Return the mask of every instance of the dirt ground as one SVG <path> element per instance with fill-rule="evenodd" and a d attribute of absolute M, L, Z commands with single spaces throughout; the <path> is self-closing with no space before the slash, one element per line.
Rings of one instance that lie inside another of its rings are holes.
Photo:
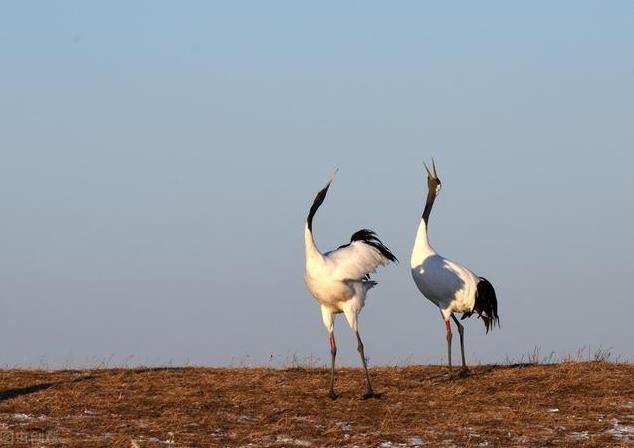
<path fill-rule="evenodd" d="M 327 399 L 328 370 L 320 368 L 269 369 L 259 368 L 153 368 L 49 371 L 31 370 L 0 370 L 0 446 L 93 447 L 236 447 L 329 446 L 333 447 L 500 446 L 540 447 L 545 446 L 634 446 L 634 365 L 597 362 L 570 362 L 552 365 L 474 366 L 468 379 L 448 378 L 445 368 L 437 366 L 385 367 L 370 369 L 375 389 L 383 395 L 377 399 L 361 400 L 363 389 L 361 369 L 339 369 L 337 378 L 338 400 Z"/>

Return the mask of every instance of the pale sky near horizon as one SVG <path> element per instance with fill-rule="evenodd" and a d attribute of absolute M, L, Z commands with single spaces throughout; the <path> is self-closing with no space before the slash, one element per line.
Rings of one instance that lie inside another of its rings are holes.
<path fill-rule="evenodd" d="M 313 224 L 318 244 L 324 251 L 345 243 L 359 227 L 374 228 L 402 262 L 380 270 L 359 321 L 370 364 L 445 363 L 445 330 L 438 310 L 417 291 L 409 271 L 409 256 L 427 188 L 422 163 L 434 156 L 444 186 L 430 219 L 430 240 L 439 253 L 464 264 L 493 283 L 498 293 L 501 327 L 486 335 L 479 319 L 466 320 L 466 350 L 469 363 L 517 360 L 539 346 L 543 355 L 572 356 L 582 347 L 609 349 L 622 360 L 634 359 L 632 311 L 634 188 L 634 2 L 486 2 L 160 2 L 13 1 L 0 7 L 0 366 L 182 365 L 286 364 L 294 360 L 324 364 L 329 361 L 328 343 L 318 306 L 303 284 L 303 223 L 314 195 L 337 166 L 340 171 Z M 335 326 L 341 364 L 359 365 L 354 336 L 340 316 Z M 454 363 L 459 363 L 457 336 Z"/>

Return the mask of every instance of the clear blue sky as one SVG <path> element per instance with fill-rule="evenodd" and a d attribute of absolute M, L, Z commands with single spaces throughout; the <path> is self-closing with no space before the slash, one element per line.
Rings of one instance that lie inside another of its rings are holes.
<path fill-rule="evenodd" d="M 0 20 L 0 365 L 82 366 L 101 362 L 139 364 L 191 363 L 211 365 L 313 357 L 321 364 L 328 361 L 328 345 L 318 306 L 303 283 L 303 221 L 314 195 L 335 167 L 341 171 L 314 223 L 317 242 L 324 251 L 343 243 L 360 227 L 374 228 L 403 262 L 380 271 L 359 325 L 372 364 L 445 362 L 445 336 L 438 310 L 419 294 L 411 279 L 408 261 L 426 190 L 422 161 L 435 156 L 444 187 L 430 220 L 431 241 L 438 251 L 492 280 L 498 292 L 502 329 L 486 336 L 481 322 L 471 318 L 466 327 L 468 360 L 499 363 L 541 347 L 542 353 L 569 354 L 584 346 L 611 348 L 625 360 L 634 358 L 633 302 L 634 132 L 634 3 L 630 2 L 321 2 L 36 2 L 3 2 Z M 357 366 L 356 342 L 343 319 L 336 320 L 341 362 Z"/>

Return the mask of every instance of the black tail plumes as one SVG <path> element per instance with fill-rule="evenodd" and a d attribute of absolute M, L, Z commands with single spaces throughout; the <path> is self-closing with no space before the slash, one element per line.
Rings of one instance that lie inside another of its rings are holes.
<path fill-rule="evenodd" d="M 392 262 L 398 262 L 398 260 L 394 254 L 383 244 L 374 231 L 367 229 L 361 229 L 353 234 L 351 237 L 351 242 L 358 241 L 362 241 L 378 250 L 386 259 Z"/>
<path fill-rule="evenodd" d="M 494 327 L 497 322 L 499 328 L 499 319 L 497 311 L 498 304 L 495 291 L 491 283 L 481 276 L 477 285 L 477 289 L 474 307 L 474 311 L 477 312 L 484 322 L 487 332 Z"/>

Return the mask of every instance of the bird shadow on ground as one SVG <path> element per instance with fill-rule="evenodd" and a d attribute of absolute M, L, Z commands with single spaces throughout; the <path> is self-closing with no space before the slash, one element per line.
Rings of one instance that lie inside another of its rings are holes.
<path fill-rule="evenodd" d="M 494 364 L 490 365 L 483 365 L 470 367 L 467 375 L 463 376 L 459 376 L 459 370 L 454 370 L 452 374 L 450 374 L 446 371 L 424 375 L 424 379 L 428 380 L 435 384 L 442 383 L 457 382 L 485 376 L 490 373 L 497 371 L 514 370 L 538 366 L 547 368 L 556 365 L 531 363 L 514 363 L 516 364 L 502 365 L 498 365 Z"/>
<path fill-rule="evenodd" d="M 548 368 L 553 368 L 557 366 L 557 364 L 533 363 L 515 363 L 513 364 L 509 364 L 499 365 L 495 364 L 478 366 L 475 371 L 478 374 L 485 374 L 497 370 L 508 370 L 519 369 L 538 366 Z"/>
<path fill-rule="evenodd" d="M 181 366 L 158 366 L 156 367 L 137 367 L 129 369 L 120 369 L 132 374 L 141 374 L 157 372 L 167 372 L 184 373 L 194 368 L 195 367 Z M 104 369 L 107 371 L 109 369 Z"/>
<path fill-rule="evenodd" d="M 18 388 L 8 389 L 0 392 L 0 402 L 8 400 L 22 396 L 31 394 L 46 390 L 53 387 L 64 384 L 71 384 L 93 379 L 96 377 L 93 375 L 87 375 L 68 381 L 61 381 L 41 383 L 33 385 Z"/>

